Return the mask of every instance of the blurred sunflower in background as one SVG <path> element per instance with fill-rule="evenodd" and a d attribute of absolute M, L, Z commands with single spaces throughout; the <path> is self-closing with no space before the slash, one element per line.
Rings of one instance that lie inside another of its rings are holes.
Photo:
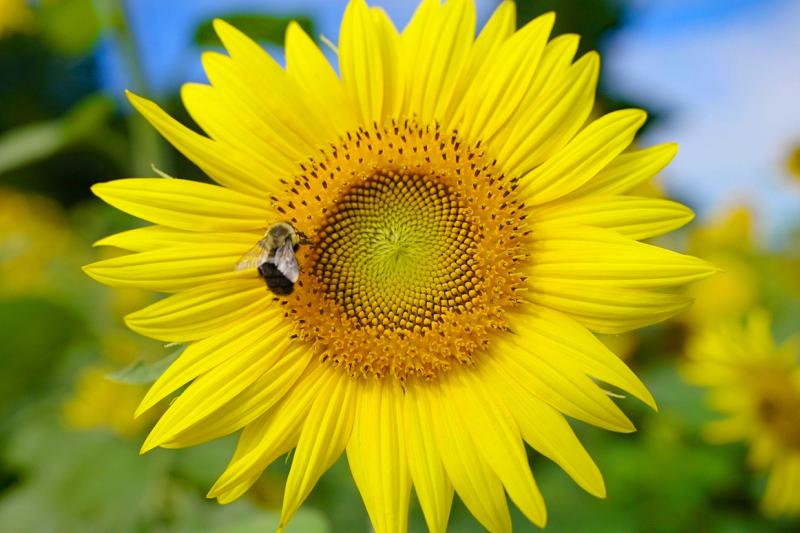
<path fill-rule="evenodd" d="M 475 39 L 476 14 L 472 0 L 425 1 L 400 34 L 383 11 L 353 0 L 344 14 L 338 48 L 340 78 L 311 39 L 295 24 L 286 35 L 286 70 L 231 25 L 216 20 L 215 27 L 230 56 L 207 52 L 202 59 L 212 85 L 188 84 L 182 90 L 184 105 L 209 138 L 184 127 L 150 101 L 130 94 L 133 105 L 174 145 L 220 185 L 165 178 L 137 178 L 98 184 L 92 190 L 107 203 L 155 224 L 110 236 L 97 243 L 132 253 L 85 266 L 88 275 L 111 286 L 143 288 L 170 295 L 125 318 L 132 330 L 162 341 L 187 344 L 186 349 L 153 385 L 137 410 L 139 415 L 184 386 L 146 440 L 142 449 L 190 447 L 243 429 L 234 457 L 209 494 L 224 504 L 241 496 L 278 457 L 294 449 L 283 501 L 281 526 L 286 524 L 323 474 L 344 451 L 375 531 L 405 531 L 412 484 L 431 531 L 445 530 L 454 491 L 487 530 L 508 531 L 511 525 L 506 493 L 529 520 L 543 527 L 547 511 L 526 457 L 525 442 L 560 465 L 582 488 L 599 497 L 606 495 L 602 475 L 567 423 L 564 415 L 614 431 L 629 432 L 635 428 L 595 379 L 628 392 L 654 408 L 654 399 L 636 376 L 591 333 L 619 333 L 661 321 L 690 305 L 691 298 L 668 290 L 711 274 L 714 268 L 702 261 L 638 241 L 684 226 L 693 216 L 685 206 L 663 199 L 631 196 L 626 192 L 656 175 L 676 154 L 675 144 L 628 150 L 646 114 L 632 108 L 590 120 L 600 61 L 593 51 L 574 61 L 579 37 L 568 34 L 549 40 L 554 16 L 545 14 L 515 32 L 515 3 L 503 2 Z M 299 277 L 287 293 L 267 290 L 257 268 L 237 270 L 237 262 L 281 220 L 300 235 L 281 245 L 284 260 L 299 262 Z"/>
<path fill-rule="evenodd" d="M 710 441 L 718 443 L 745 441 L 750 443 L 749 463 L 755 469 L 769 471 L 769 478 L 762 502 L 763 510 L 770 515 L 800 515 L 800 367 L 797 362 L 800 351 L 800 337 L 795 337 L 776 347 L 770 327 L 771 319 L 764 310 L 756 310 L 749 313 L 744 327 L 736 321 L 729 321 L 707 327 L 692 338 L 687 350 L 688 362 L 683 368 L 686 379 L 693 384 L 709 388 L 708 399 L 712 408 L 724 414 L 727 418 L 709 423 L 706 428 L 706 436 Z"/>
<path fill-rule="evenodd" d="M 34 17 L 27 0 L 0 0 L 0 38 L 13 33 L 30 29 L 34 22 Z"/>
<path fill-rule="evenodd" d="M 0 187 L 0 295 L 5 296 L 30 292 L 42 294 L 60 285 L 60 275 L 64 270 L 61 258 L 74 254 L 74 250 L 78 247 L 79 240 L 68 227 L 66 215 L 54 201 L 43 196 L 21 193 L 10 188 Z"/>
<path fill-rule="evenodd" d="M 800 144 L 791 151 L 787 159 L 787 168 L 794 178 L 800 180 Z"/>
<path fill-rule="evenodd" d="M 720 213 L 717 217 L 703 224 L 696 224 L 688 234 L 688 252 L 701 257 L 718 266 L 722 270 L 717 275 L 688 287 L 686 293 L 694 298 L 695 304 L 679 316 L 689 330 L 699 329 L 722 320 L 735 320 L 759 303 L 761 279 L 765 273 L 759 259 L 767 253 L 755 244 L 754 215 L 749 207 L 739 206 Z"/>

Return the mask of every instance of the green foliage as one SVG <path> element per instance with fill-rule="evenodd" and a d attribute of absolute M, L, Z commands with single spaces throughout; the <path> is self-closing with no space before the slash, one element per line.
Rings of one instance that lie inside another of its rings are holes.
<path fill-rule="evenodd" d="M 581 36 L 579 55 L 592 50 L 598 49 L 602 39 L 609 32 L 620 25 L 623 11 L 621 2 L 614 0 L 517 0 L 517 19 L 520 26 L 539 15 L 552 11 L 556 12 L 556 21 L 553 34 L 558 35 L 566 33 L 574 33 Z"/>
<path fill-rule="evenodd" d="M 46 122 L 30 123 L 7 132 L 0 136 L 0 175 L 50 157 L 76 143 L 87 141 L 103 129 L 113 112 L 113 104 L 108 98 L 100 95 L 92 95 L 80 102 L 61 118 Z M 122 157 L 122 154 L 117 153 L 113 155 Z"/>
<path fill-rule="evenodd" d="M 257 41 L 264 43 L 283 46 L 286 29 L 291 21 L 295 21 L 310 35 L 314 35 L 314 27 L 312 19 L 307 15 L 300 13 L 288 16 L 241 14 L 220 15 L 221 18 Z M 216 46 L 220 44 L 213 27 L 212 21 L 206 21 L 195 30 L 194 41 L 199 44 L 207 46 Z"/>
<path fill-rule="evenodd" d="M 100 24 L 92 0 L 57 0 L 59 1 L 40 2 L 38 16 L 38 20 L 45 40 L 57 53 L 77 56 L 87 54 L 94 46 L 100 34 Z M 75 30 L 80 27 L 80 31 Z"/>
<path fill-rule="evenodd" d="M 0 421 L 9 408 L 17 405 L 47 383 L 58 360 L 65 347 L 86 335 L 86 331 L 78 315 L 72 310 L 46 298 L 34 296 L 20 296 L 0 299 L 0 336 L 3 340 L 3 355 L 0 359 Z"/>
<path fill-rule="evenodd" d="M 27 412 L 28 422 L 17 428 L 3 456 L 5 465 L 16 470 L 21 482 L 0 497 L 0 523 L 4 524 L 3 531 L 11 533 L 48 531 L 71 532 L 94 531 L 134 532 L 141 531 L 239 533 L 276 530 L 279 517 L 277 510 L 265 511 L 244 500 L 224 507 L 205 499 L 196 485 L 181 478 L 180 470 L 207 471 L 219 466 L 219 461 L 208 463 L 205 456 L 195 454 L 194 460 L 185 460 L 182 468 L 176 467 L 174 453 L 154 453 L 139 457 L 135 444 L 101 431 L 76 433 L 63 428 L 51 415 L 52 405 L 40 405 L 38 409 Z M 286 532 L 324 533 L 331 531 L 323 515 L 311 509 L 301 509 Z"/>

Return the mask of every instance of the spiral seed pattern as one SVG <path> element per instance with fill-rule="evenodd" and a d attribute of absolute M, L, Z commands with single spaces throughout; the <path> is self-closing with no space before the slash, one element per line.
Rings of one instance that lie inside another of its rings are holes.
<path fill-rule="evenodd" d="M 527 247 L 523 205 L 515 200 L 514 186 L 479 148 L 463 142 L 455 131 L 445 134 L 436 126 L 421 127 L 410 120 L 353 131 L 301 166 L 301 172 L 285 183 L 287 196 L 271 198 L 278 212 L 311 240 L 297 251 L 302 274 L 291 295 L 279 300 L 297 324 L 297 336 L 311 343 L 322 362 L 347 371 L 354 378 L 432 379 L 456 365 L 471 365 L 488 344 L 491 334 L 506 329 L 505 313 L 517 304 Z"/>
<path fill-rule="evenodd" d="M 325 288 L 326 293 L 362 326 L 383 326 L 389 329 L 412 330 L 416 327 L 429 328 L 435 320 L 441 322 L 447 310 L 467 311 L 476 295 L 479 282 L 475 277 L 476 229 L 472 227 L 463 201 L 444 184 L 421 176 L 389 174 L 375 176 L 353 187 L 344 194 L 329 216 L 329 222 L 319 233 L 316 257 L 313 263 L 314 275 Z"/>

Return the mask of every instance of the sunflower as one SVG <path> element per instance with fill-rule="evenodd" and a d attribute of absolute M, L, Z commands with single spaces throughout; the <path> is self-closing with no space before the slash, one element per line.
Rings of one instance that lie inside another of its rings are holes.
<path fill-rule="evenodd" d="M 34 18 L 27 0 L 0 0 L 0 39 L 19 31 L 25 31 L 31 28 Z"/>
<path fill-rule="evenodd" d="M 769 477 L 762 503 L 764 511 L 771 515 L 800 515 L 800 368 L 797 357 L 800 352 L 800 338 L 791 339 L 776 348 L 770 329 L 770 316 L 761 309 L 749 313 L 745 326 L 731 321 L 708 327 L 697 335 L 690 344 L 688 354 L 690 359 L 684 370 L 685 378 L 692 383 L 709 388 L 708 398 L 714 409 L 725 414 L 727 418 L 710 423 L 706 429 L 707 439 L 717 443 L 748 441 L 751 445 L 749 461 L 755 469 L 769 470 Z"/>
<path fill-rule="evenodd" d="M 692 331 L 725 320 L 736 320 L 758 304 L 759 288 L 766 276 L 763 265 L 766 254 L 755 245 L 754 232 L 754 215 L 751 209 L 741 205 L 720 213 L 714 218 L 701 225 L 695 225 L 688 235 L 687 250 L 713 263 L 723 270 L 719 274 L 690 286 L 687 292 L 697 303 L 679 317 L 687 328 Z"/>
<path fill-rule="evenodd" d="M 800 144 L 791 151 L 787 159 L 787 168 L 792 175 L 796 179 L 800 179 Z"/>
<path fill-rule="evenodd" d="M 202 57 L 211 85 L 188 84 L 182 90 L 183 103 L 208 138 L 179 124 L 152 102 L 130 94 L 131 103 L 175 146 L 219 184 L 142 177 L 98 184 L 92 190 L 107 203 L 155 224 L 99 241 L 134 253 L 86 266 L 87 274 L 110 286 L 134 286 L 170 294 L 126 319 L 131 329 L 163 341 L 188 344 L 180 358 L 156 381 L 139 407 L 140 414 L 184 386 L 143 444 L 143 450 L 189 446 L 242 430 L 233 458 L 208 495 L 224 503 L 240 497 L 275 459 L 293 449 L 280 522 L 285 525 L 323 474 L 344 451 L 376 532 L 405 530 L 411 489 L 416 491 L 430 531 L 445 530 L 454 491 L 487 530 L 510 530 L 506 493 L 530 521 L 543 527 L 547 512 L 527 459 L 525 442 L 560 465 L 582 488 L 599 497 L 606 495 L 601 474 L 574 434 L 564 415 L 621 433 L 635 428 L 595 379 L 624 390 L 654 408 L 653 398 L 637 377 L 590 332 L 617 333 L 661 321 L 689 305 L 690 298 L 666 290 L 707 275 L 714 269 L 699 260 L 637 241 L 683 226 L 693 216 L 687 208 L 669 201 L 628 196 L 624 192 L 655 175 L 677 152 L 673 143 L 626 152 L 646 114 L 639 110 L 620 110 L 586 123 L 593 106 L 600 58 L 593 51 L 574 61 L 579 37 L 568 34 L 549 40 L 554 14 L 543 15 L 515 32 L 515 4 L 504 1 L 475 39 L 475 7 L 470 0 L 423 1 L 405 30 L 398 32 L 384 12 L 353 0 L 344 12 L 337 52 L 341 77 L 296 23 L 287 28 L 285 70 L 250 39 L 220 20 L 214 26 L 230 56 L 209 52 Z M 269 292 L 256 269 L 236 270 L 237 261 L 278 221 L 288 222 L 307 240 L 295 250 L 301 273 L 290 295 Z"/>
<path fill-rule="evenodd" d="M 55 291 L 63 282 L 59 272 L 60 263 L 70 259 L 79 264 L 75 251 L 80 249 L 78 237 L 69 229 L 66 214 L 57 203 L 47 197 L 24 193 L 10 188 L 0 187 L 0 298 L 28 293 L 42 294 Z"/>

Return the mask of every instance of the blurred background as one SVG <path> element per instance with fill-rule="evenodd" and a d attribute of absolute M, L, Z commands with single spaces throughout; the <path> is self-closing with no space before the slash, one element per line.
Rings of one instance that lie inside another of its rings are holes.
<path fill-rule="evenodd" d="M 309 33 L 336 41 L 345 1 L 195 0 L 0 0 L 0 354 L 0 531 L 268 531 L 275 528 L 288 464 L 274 464 L 249 494 L 232 505 L 220 506 L 205 499 L 205 493 L 227 462 L 235 442 L 231 438 L 183 451 L 157 450 L 139 458 L 137 449 L 153 420 L 131 418 L 148 380 L 137 365 L 160 358 L 165 347 L 126 331 L 121 317 L 151 302 L 150 294 L 104 288 L 83 275 L 79 266 L 114 253 L 90 247 L 95 240 L 139 223 L 90 197 L 89 185 L 110 179 L 153 174 L 151 165 L 181 178 L 207 179 L 134 114 L 123 96 L 125 87 L 154 99 L 185 123 L 192 124 L 177 98 L 182 82 L 203 80 L 200 51 L 219 48 L 209 20 L 221 16 L 253 36 L 279 58 L 286 21 L 297 18 Z M 651 118 L 638 141 L 643 146 L 674 140 L 682 146 L 677 159 L 645 194 L 674 197 L 694 208 L 698 219 L 661 243 L 712 260 L 725 272 L 688 289 L 699 303 L 672 321 L 631 334 L 604 338 L 639 374 L 660 403 L 658 414 L 629 399 L 619 400 L 639 428 L 638 434 L 620 435 L 573 424 L 605 475 L 609 498 L 599 501 L 584 493 L 555 466 L 531 452 L 534 469 L 549 508 L 548 532 L 799 531 L 800 521 L 790 516 L 765 517 L 758 507 L 767 476 L 748 469 L 744 444 L 714 445 L 703 440 L 702 424 L 717 417 L 703 400 L 703 391 L 682 382 L 680 369 L 685 346 L 693 336 L 723 319 L 738 320 L 755 306 L 771 312 L 776 343 L 800 330 L 800 2 L 796 0 L 519 0 L 519 24 L 547 10 L 557 11 L 556 33 L 581 33 L 583 51 L 598 49 L 604 58 L 598 112 L 636 105 L 649 110 Z M 368 532 L 368 519 L 342 460 L 323 479 L 288 530 L 304 532 Z M 374 0 L 402 27 L 411 15 L 415 2 Z M 452 531 L 481 531 L 458 501 L 450 521 Z M 412 507 L 411 531 L 424 531 L 419 507 Z M 485 21 L 497 2 L 479 0 L 480 19 Z M 517 531 L 535 530 L 518 514 L 513 515 Z"/>

